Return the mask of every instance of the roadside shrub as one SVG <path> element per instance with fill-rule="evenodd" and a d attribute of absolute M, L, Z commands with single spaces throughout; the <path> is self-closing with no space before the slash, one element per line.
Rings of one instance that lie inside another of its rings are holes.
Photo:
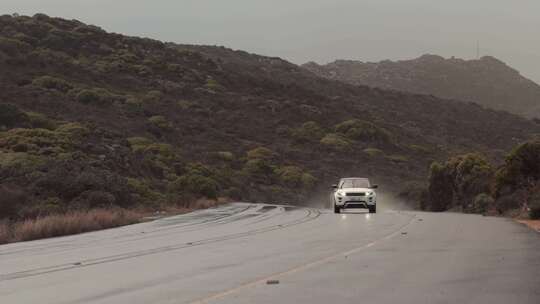
<path fill-rule="evenodd" d="M 20 127 L 24 126 L 29 123 L 29 118 L 27 114 L 20 110 L 17 106 L 10 104 L 4 103 L 0 103 L 0 128 L 4 127 L 5 128 Z"/>
<path fill-rule="evenodd" d="M 465 209 L 465 211 L 473 213 L 485 213 L 490 207 L 494 206 L 495 201 L 490 195 L 485 193 L 481 193 L 475 197 L 473 202 L 472 205 Z"/>
<path fill-rule="evenodd" d="M 114 196 L 114 205 L 122 207 L 133 206 L 133 198 L 126 178 L 114 172 L 105 169 L 87 166 L 79 161 L 69 160 L 59 160 L 53 159 L 43 166 L 42 174 L 36 179 L 34 184 L 36 190 L 49 196 L 61 198 L 63 200 L 69 202 L 69 207 L 75 209 L 83 209 L 93 205 L 94 202 L 107 204 L 113 200 L 107 200 L 97 199 L 91 192 L 96 191 L 105 192 Z M 95 202 L 92 198 L 96 198 Z"/>
<path fill-rule="evenodd" d="M 540 180 L 540 141 L 531 141 L 518 146 L 510 152 L 506 158 L 505 165 L 497 172 L 496 177 L 495 188 L 497 197 L 509 194 L 519 189 L 529 189 Z"/>
<path fill-rule="evenodd" d="M 351 144 L 350 143 L 347 139 L 342 136 L 338 134 L 333 133 L 327 135 L 320 140 L 320 143 L 325 146 L 333 150 L 341 151 L 345 151 L 350 149 Z"/>
<path fill-rule="evenodd" d="M 428 191 L 429 195 L 429 204 L 426 209 L 431 211 L 440 212 L 448 210 L 451 206 L 454 198 L 453 183 L 452 177 L 446 169 L 444 165 L 436 162 L 431 165 L 430 170 Z"/>
<path fill-rule="evenodd" d="M 135 195 L 134 200 L 141 204 L 147 205 L 156 206 L 165 201 L 165 196 L 157 191 L 154 191 L 147 181 L 139 179 L 133 178 L 128 178 L 128 185 L 131 192 Z"/>
<path fill-rule="evenodd" d="M 493 174 L 493 169 L 484 157 L 478 154 L 471 153 L 454 157 L 450 159 L 444 164 L 434 163 L 430 169 L 429 188 L 429 197 L 434 211 L 445 211 L 457 205 L 465 209 L 470 205 L 474 205 L 474 200 L 476 196 L 482 193 L 490 193 Z"/>
<path fill-rule="evenodd" d="M 303 124 L 301 127 L 291 130 L 291 135 L 296 141 L 300 142 L 304 142 L 319 141 L 325 135 L 325 131 L 315 122 L 311 121 Z"/>
<path fill-rule="evenodd" d="M 37 87 L 53 90 L 56 90 L 65 93 L 72 89 L 73 87 L 71 84 L 66 81 L 62 79 L 50 76 L 40 76 L 42 77 L 35 78 L 32 82 L 33 85 Z"/>
<path fill-rule="evenodd" d="M 538 185 L 532 190 L 530 195 L 529 198 L 529 206 L 530 210 L 529 214 L 531 219 L 540 219 L 540 185 Z"/>
<path fill-rule="evenodd" d="M 509 211 L 515 209 L 519 208 L 520 204 L 516 197 L 513 195 L 505 195 L 507 196 L 502 196 L 497 198 L 495 201 L 495 205 L 496 211 L 500 214 L 504 214 Z"/>

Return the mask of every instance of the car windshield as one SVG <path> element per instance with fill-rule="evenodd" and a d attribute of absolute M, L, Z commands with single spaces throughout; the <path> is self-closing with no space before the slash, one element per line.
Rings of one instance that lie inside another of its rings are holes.
<path fill-rule="evenodd" d="M 370 186 L 369 180 L 367 179 L 345 179 L 347 180 L 343 180 L 340 188 L 369 188 Z"/>

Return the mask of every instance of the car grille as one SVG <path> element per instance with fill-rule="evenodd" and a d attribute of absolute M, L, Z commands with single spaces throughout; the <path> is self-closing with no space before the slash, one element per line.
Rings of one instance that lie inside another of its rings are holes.
<path fill-rule="evenodd" d="M 365 193 L 363 192 L 353 192 L 349 193 L 346 193 L 347 196 L 365 196 Z"/>

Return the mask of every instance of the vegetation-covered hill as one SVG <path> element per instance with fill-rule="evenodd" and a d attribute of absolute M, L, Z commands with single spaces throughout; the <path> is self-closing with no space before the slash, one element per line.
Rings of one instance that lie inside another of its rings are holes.
<path fill-rule="evenodd" d="M 387 187 L 401 188 L 411 181 L 424 180 L 431 162 L 458 153 L 481 151 L 497 162 L 513 146 L 540 132 L 540 126 L 517 116 L 482 108 L 476 104 L 443 100 L 430 96 L 387 91 L 326 80 L 281 59 L 259 56 L 218 47 L 177 45 L 153 40 L 107 33 L 98 27 L 43 15 L 14 17 L 6 15 L 0 18 L 0 218 L 18 219 L 72 210 L 118 206 L 128 208 L 139 206 L 152 208 L 164 204 L 188 205 L 199 197 L 227 197 L 252 201 L 306 203 L 308 198 L 327 197 L 328 185 L 340 176 L 368 176 Z"/>
<path fill-rule="evenodd" d="M 446 59 L 442 57 L 433 55 L 425 55 L 417 59 L 398 61 L 383 61 L 376 63 L 366 63 L 358 61 L 339 60 L 325 65 L 319 65 L 315 63 L 307 63 L 304 67 L 322 77 L 338 80 L 353 84 L 424 94 L 430 94 L 440 97 L 475 102 L 494 109 L 504 110 L 531 118 L 540 118 L 540 86 L 532 81 L 524 77 L 517 71 L 495 58 L 487 56 L 478 60 Z"/>

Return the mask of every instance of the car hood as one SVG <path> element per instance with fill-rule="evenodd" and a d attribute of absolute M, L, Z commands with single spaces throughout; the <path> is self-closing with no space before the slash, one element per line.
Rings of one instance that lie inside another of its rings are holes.
<path fill-rule="evenodd" d="M 373 191 L 373 189 L 367 188 L 343 188 L 338 190 L 341 190 L 339 191 L 348 192 L 364 192 Z"/>

